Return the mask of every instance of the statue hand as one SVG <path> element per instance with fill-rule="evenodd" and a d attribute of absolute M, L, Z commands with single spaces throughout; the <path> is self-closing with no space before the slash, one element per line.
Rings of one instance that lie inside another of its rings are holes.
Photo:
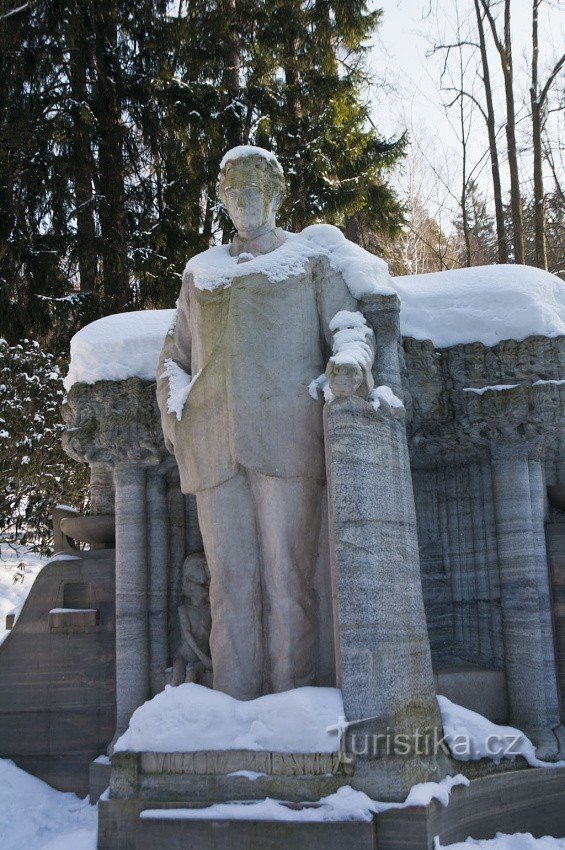
<path fill-rule="evenodd" d="M 363 373 L 361 367 L 356 363 L 351 362 L 341 363 L 329 360 L 326 370 L 326 375 L 328 379 L 330 389 L 334 396 L 338 398 L 344 398 L 354 395 L 361 384 L 363 379 Z"/>

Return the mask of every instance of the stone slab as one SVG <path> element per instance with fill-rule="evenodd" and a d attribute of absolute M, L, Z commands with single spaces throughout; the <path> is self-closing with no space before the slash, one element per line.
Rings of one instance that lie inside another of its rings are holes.
<path fill-rule="evenodd" d="M 293 848 L 307 848 L 311 850 L 375 850 L 375 826 L 370 822 L 311 823 L 266 821 L 202 820 L 140 819 L 138 823 L 135 850 L 152 850 L 165 847 L 169 850 L 236 850 L 289 850 Z"/>
<path fill-rule="evenodd" d="M 112 757 L 110 784 L 111 797 L 117 802 L 134 799 L 148 806 L 147 801 L 166 803 L 204 803 L 211 801 L 245 800 L 272 797 L 297 802 L 304 800 L 315 800 L 332 793 L 350 781 L 352 766 L 340 762 L 338 754 L 311 753 L 307 754 L 294 754 L 246 751 L 204 751 L 192 753 L 115 753 Z M 256 775 L 253 780 L 237 773 L 243 771 L 251 772 Z"/>

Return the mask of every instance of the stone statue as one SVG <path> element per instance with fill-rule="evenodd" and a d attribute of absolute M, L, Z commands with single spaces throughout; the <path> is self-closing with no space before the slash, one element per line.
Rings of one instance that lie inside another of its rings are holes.
<path fill-rule="evenodd" d="M 183 493 L 196 493 L 198 514 L 210 576 L 211 633 L 210 644 L 214 687 L 242 700 L 314 683 L 317 653 L 317 616 L 313 579 L 318 544 L 325 469 L 321 399 L 312 388 L 318 375 L 326 369 L 326 391 L 336 396 L 367 395 L 372 388 L 373 335 L 365 325 L 353 356 L 333 356 L 337 334 L 358 340 L 360 330 L 348 329 L 347 317 L 358 316 L 357 303 L 338 268 L 330 262 L 329 252 L 307 239 L 275 227 L 275 218 L 285 190 L 283 170 L 273 154 L 260 148 L 245 146 L 231 150 L 221 163 L 219 194 L 238 232 L 230 245 L 215 246 L 190 260 L 184 274 L 175 324 L 168 334 L 159 360 L 157 393 L 167 447 L 177 457 Z M 332 321 L 338 314 L 346 317 L 345 323 Z"/>

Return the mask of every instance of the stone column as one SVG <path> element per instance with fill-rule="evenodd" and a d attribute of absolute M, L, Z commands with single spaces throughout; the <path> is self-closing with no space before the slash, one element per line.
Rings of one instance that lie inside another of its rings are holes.
<path fill-rule="evenodd" d="M 169 661 L 168 641 L 168 512 L 165 475 L 159 470 L 151 470 L 147 478 L 148 544 L 148 628 L 150 683 L 152 696 L 164 689 L 165 682 L 165 672 Z"/>
<path fill-rule="evenodd" d="M 547 588 L 547 575 L 543 580 L 540 595 L 540 574 L 547 571 L 547 563 L 539 564 L 541 552 L 534 528 L 533 508 L 536 502 L 539 511 L 539 493 L 532 494 L 530 460 L 531 444 L 525 440 L 511 445 L 496 443 L 492 446 L 492 464 L 500 574 L 501 599 L 507 685 L 512 723 L 529 735 L 538 746 L 538 754 L 542 757 L 554 756 L 558 750 L 556 738 L 552 731 L 559 723 L 558 700 L 554 659 L 548 670 L 548 653 L 553 646 L 553 640 L 547 633 L 546 622 L 547 599 L 543 588 Z M 538 472 L 532 473 L 537 485 Z"/>
<path fill-rule="evenodd" d="M 114 514 L 115 509 L 114 504 L 114 492 L 113 469 L 110 464 L 92 462 L 90 469 L 90 493 L 91 509 L 90 511 L 92 515 L 109 515 Z"/>
<path fill-rule="evenodd" d="M 483 664 L 490 666 L 494 660 L 491 608 L 491 602 L 487 556 L 488 556 L 486 534 L 485 506 L 483 488 L 483 483 L 480 459 L 474 459 L 469 466 L 472 521 L 472 530 L 474 550 L 474 569 L 476 585 L 477 614 L 478 624 L 478 656 Z"/>
<path fill-rule="evenodd" d="M 187 551 L 185 520 L 185 498 L 181 491 L 178 471 L 176 468 L 167 475 L 167 501 L 169 552 L 168 559 L 169 564 L 168 593 L 169 629 L 169 646 L 172 653 L 179 645 L 181 637 L 178 609 L 182 599 L 183 566 Z"/>
<path fill-rule="evenodd" d="M 492 477 L 490 457 L 483 457 L 480 462 L 481 478 L 481 492 L 483 503 L 485 546 L 485 566 L 488 581 L 493 655 L 493 663 L 500 668 L 504 668 L 504 650 L 500 593 L 500 576 L 498 562 L 498 554 L 496 532 L 496 520 L 494 506 Z"/>
<path fill-rule="evenodd" d="M 543 643 L 546 690 L 546 698 L 549 712 L 560 720 L 560 703 L 556 673 L 555 643 L 552 614 L 552 595 L 550 587 L 549 562 L 546 547 L 545 522 L 548 509 L 545 478 L 543 470 L 541 446 L 538 444 L 529 456 L 529 464 L 532 519 L 536 565 L 541 630 Z"/>
<path fill-rule="evenodd" d="M 342 690 L 347 720 L 351 722 L 346 739 L 346 751 L 356 755 L 352 785 L 379 799 L 404 799 L 413 784 L 431 779 L 441 779 L 445 765 L 432 754 L 418 754 L 417 734 L 421 745 L 424 736 L 442 727 L 434 687 L 421 584 L 416 520 L 403 408 L 391 408 L 383 402 L 377 411 L 366 401 L 355 397 L 326 404 L 324 413 L 331 557 L 336 637 L 337 679 Z M 407 735 L 411 752 L 404 756 L 374 748 L 374 735 L 386 733 Z M 359 748 L 359 735 L 368 744 L 368 749 Z"/>
<path fill-rule="evenodd" d="M 461 556 L 459 544 L 459 529 L 458 496 L 456 474 L 457 467 L 454 459 L 452 464 L 445 468 L 446 503 L 448 527 L 448 536 L 451 559 L 451 578 L 453 609 L 455 654 L 462 652 L 467 644 L 467 635 L 465 630 L 466 622 L 464 615 L 464 599 Z"/>
<path fill-rule="evenodd" d="M 120 463 L 115 466 L 114 476 L 116 495 L 116 738 L 126 730 L 132 713 L 140 705 L 149 698 L 149 656 L 147 602 L 148 579 L 147 572 L 146 472 L 145 468 L 137 463 Z"/>
<path fill-rule="evenodd" d="M 361 310 L 374 330 L 376 345 L 376 351 L 373 370 L 375 386 L 385 385 L 391 388 L 394 393 L 398 398 L 403 399 L 403 392 L 399 351 L 401 340 L 399 319 L 400 311 L 400 300 L 396 294 L 389 295 L 374 295 L 365 297 L 361 303 Z"/>

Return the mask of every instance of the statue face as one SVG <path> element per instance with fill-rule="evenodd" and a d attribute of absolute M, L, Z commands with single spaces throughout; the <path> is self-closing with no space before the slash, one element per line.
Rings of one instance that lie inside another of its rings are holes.
<path fill-rule="evenodd" d="M 230 181 L 231 185 L 226 186 L 224 190 L 224 201 L 229 215 L 238 232 L 251 234 L 261 229 L 268 224 L 272 213 L 270 200 L 267 195 L 264 188 L 254 183 L 236 183 L 236 181 Z M 272 227 L 274 227 L 274 214 L 272 214 Z"/>
<path fill-rule="evenodd" d="M 254 163 L 253 158 L 244 158 L 231 167 L 228 174 L 221 179 L 221 197 L 231 219 L 239 234 L 245 238 L 252 238 L 275 228 L 275 218 L 281 199 L 280 191 L 269 178 L 268 174 Z"/>

